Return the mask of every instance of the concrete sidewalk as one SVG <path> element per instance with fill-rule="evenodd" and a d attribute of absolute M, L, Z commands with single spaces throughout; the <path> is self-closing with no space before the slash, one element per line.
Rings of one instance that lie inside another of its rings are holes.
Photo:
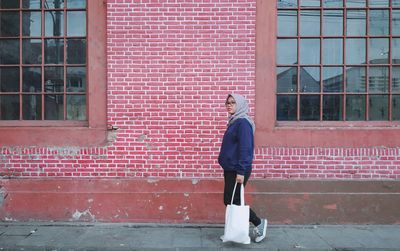
<path fill-rule="evenodd" d="M 328 250 L 343 251 L 368 250 L 372 251 L 383 250 L 400 250 L 400 225 L 270 225 L 267 231 L 267 239 L 260 243 L 253 242 L 249 245 L 243 245 L 231 243 L 222 243 L 218 237 L 223 234 L 223 225 L 178 225 L 164 224 L 94 223 L 26 222 L 0 222 L 0 250 L 9 250 L 48 251 L 52 250 L 62 251 L 83 250 L 87 251 L 102 250 L 208 250 L 240 250 L 244 249 L 277 250 L 281 251 L 286 250 Z"/>

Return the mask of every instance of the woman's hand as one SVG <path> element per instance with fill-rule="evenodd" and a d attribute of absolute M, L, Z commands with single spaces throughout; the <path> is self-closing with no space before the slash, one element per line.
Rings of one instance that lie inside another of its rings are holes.
<path fill-rule="evenodd" d="M 237 174 L 236 177 L 236 182 L 242 184 L 244 181 L 244 176 L 242 175 Z"/>

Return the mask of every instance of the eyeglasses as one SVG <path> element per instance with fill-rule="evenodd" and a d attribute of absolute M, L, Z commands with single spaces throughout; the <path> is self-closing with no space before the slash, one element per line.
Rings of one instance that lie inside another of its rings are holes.
<path fill-rule="evenodd" d="M 234 101 L 230 102 L 226 102 L 225 105 L 226 106 L 232 105 L 232 106 L 236 104 L 236 102 Z"/>

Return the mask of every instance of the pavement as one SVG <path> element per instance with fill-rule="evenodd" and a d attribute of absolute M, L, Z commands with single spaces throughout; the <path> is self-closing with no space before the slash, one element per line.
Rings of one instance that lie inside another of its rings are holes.
<path fill-rule="evenodd" d="M 203 250 L 207 251 L 222 250 L 243 250 L 247 249 L 285 251 L 325 250 L 342 251 L 358 251 L 362 250 L 377 251 L 389 251 L 400 250 L 400 225 L 269 225 L 267 231 L 267 238 L 260 243 L 252 243 L 248 245 L 231 243 L 223 243 L 218 237 L 223 234 L 223 225 L 217 224 L 151 224 L 117 223 L 37 222 L 0 222 L 0 250 L 55 251 L 100 251 L 153 250 L 173 250 L 180 251 Z"/>

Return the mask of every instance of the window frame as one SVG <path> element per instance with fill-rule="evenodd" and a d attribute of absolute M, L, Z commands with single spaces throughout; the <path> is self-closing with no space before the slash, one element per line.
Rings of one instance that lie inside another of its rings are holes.
<path fill-rule="evenodd" d="M 87 92 L 86 106 L 87 112 L 87 121 L 29 121 L 23 120 L 17 121 L 13 120 L 9 121 L 4 120 L 0 120 L 0 146 L 48 146 L 52 145 L 57 146 L 90 146 L 104 144 L 106 140 L 107 125 L 106 116 L 106 96 L 107 74 L 106 69 L 107 65 L 106 54 L 106 3 L 103 1 L 97 1 L 87 0 L 87 7 Z"/>
<path fill-rule="evenodd" d="M 277 83 L 276 76 L 276 54 L 277 32 L 277 1 L 272 1 L 256 0 L 256 53 L 255 106 L 255 119 L 257 127 L 255 138 L 255 145 L 260 146 L 303 147 L 364 147 L 377 146 L 394 147 L 400 145 L 400 123 L 397 121 L 393 122 L 379 121 L 277 121 L 276 116 L 276 87 Z"/>

